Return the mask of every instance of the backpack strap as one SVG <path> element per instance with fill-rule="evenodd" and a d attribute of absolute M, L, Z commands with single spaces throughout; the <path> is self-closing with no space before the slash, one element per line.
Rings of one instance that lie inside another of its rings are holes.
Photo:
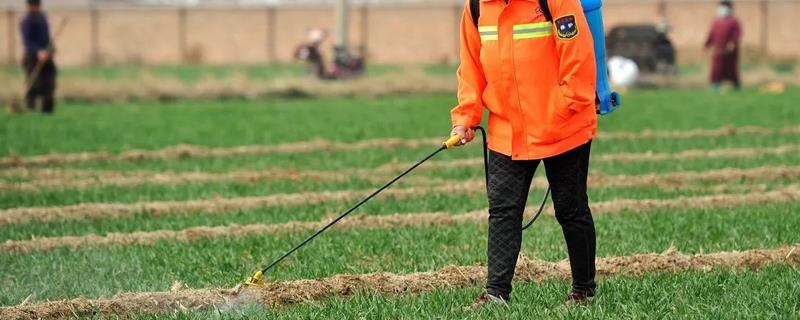
<path fill-rule="evenodd" d="M 539 4 L 544 16 L 545 16 L 546 20 L 547 21 L 552 23 L 553 19 L 551 12 L 549 8 L 548 0 L 539 0 Z"/>
<path fill-rule="evenodd" d="M 478 27 L 478 23 L 480 15 L 480 0 L 470 0 L 469 7 L 470 5 L 470 10 L 473 21 L 476 28 Z"/>
<path fill-rule="evenodd" d="M 475 26 L 477 29 L 480 15 L 480 0 L 470 0 L 469 4 L 470 10 L 471 15 Z M 539 0 L 539 4 L 544 16 L 548 22 L 554 21 L 549 8 L 548 0 Z"/>

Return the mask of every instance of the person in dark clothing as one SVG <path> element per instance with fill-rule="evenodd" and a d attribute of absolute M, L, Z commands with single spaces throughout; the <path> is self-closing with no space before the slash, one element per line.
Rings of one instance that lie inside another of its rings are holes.
<path fill-rule="evenodd" d="M 55 106 L 54 96 L 56 85 L 56 78 L 57 70 L 53 58 L 53 49 L 47 17 L 41 8 L 41 0 L 27 0 L 28 12 L 21 20 L 20 29 L 25 51 L 23 59 L 23 67 L 26 74 L 26 86 L 28 90 L 25 97 L 28 110 L 35 110 L 37 100 L 42 99 L 42 112 L 47 113 L 53 113 Z"/>
<path fill-rule="evenodd" d="M 733 16 L 733 3 L 729 0 L 724 0 L 719 4 L 717 16 L 712 26 L 705 44 L 705 48 L 710 48 L 712 52 L 712 58 L 711 81 L 713 91 L 718 91 L 723 81 L 727 80 L 733 83 L 734 88 L 738 90 L 740 86 L 740 82 L 738 66 L 740 41 L 742 32 L 738 19 Z"/>
<path fill-rule="evenodd" d="M 485 289 L 468 309 L 474 310 L 488 304 L 507 305 L 511 299 L 512 281 L 522 242 L 523 213 L 534 173 L 542 162 L 551 187 L 555 216 L 561 227 L 566 244 L 572 278 L 572 287 L 565 300 L 566 305 L 582 305 L 590 303 L 596 295 L 596 234 L 587 194 L 587 177 L 589 168 L 591 143 L 597 132 L 596 91 L 597 68 L 589 25 L 579 0 L 547 0 L 550 14 L 545 16 L 544 1 L 470 1 L 465 4 L 460 26 L 460 65 L 457 73 L 458 81 L 457 106 L 451 110 L 451 136 L 459 136 L 461 145 L 468 143 L 475 138 L 474 128 L 481 123 L 486 108 L 489 112 L 487 141 L 490 152 L 488 162 L 488 202 L 487 279 Z M 473 16 L 473 9 L 480 9 L 481 16 Z"/>

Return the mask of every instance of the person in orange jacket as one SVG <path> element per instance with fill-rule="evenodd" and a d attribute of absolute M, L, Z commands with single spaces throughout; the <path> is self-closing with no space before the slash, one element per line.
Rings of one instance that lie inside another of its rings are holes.
<path fill-rule="evenodd" d="M 458 105 L 451 110 L 452 128 L 451 135 L 461 136 L 461 145 L 472 141 L 475 136 L 473 128 L 481 123 L 484 107 L 488 110 L 489 177 L 488 194 L 489 201 L 488 272 L 486 290 L 476 299 L 473 308 L 489 302 L 505 304 L 510 300 L 511 284 L 521 246 L 523 213 L 533 175 L 539 163 L 544 162 L 547 178 L 551 185 L 555 214 L 565 237 L 572 274 L 572 290 L 566 302 L 583 303 L 591 301 L 595 293 L 596 236 L 587 196 L 587 178 L 591 142 L 596 133 L 597 119 L 595 106 L 596 92 L 596 70 L 592 37 L 579 0 L 546 0 L 547 8 L 541 8 L 538 0 L 481 0 L 479 21 L 474 21 L 469 2 L 465 5 L 460 28 L 460 65 L 458 71 Z"/>

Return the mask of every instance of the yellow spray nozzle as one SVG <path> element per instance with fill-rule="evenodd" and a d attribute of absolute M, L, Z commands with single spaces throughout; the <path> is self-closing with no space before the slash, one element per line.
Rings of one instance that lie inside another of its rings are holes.
<path fill-rule="evenodd" d="M 258 271 L 251 277 L 249 277 L 245 280 L 244 285 L 251 287 L 258 287 L 260 288 L 265 286 L 264 282 L 263 281 L 263 275 L 262 271 Z"/>
<path fill-rule="evenodd" d="M 461 138 L 457 135 L 454 135 L 449 138 L 449 139 L 444 142 L 443 141 L 443 146 L 448 149 L 450 149 L 456 146 L 460 143 Z"/>

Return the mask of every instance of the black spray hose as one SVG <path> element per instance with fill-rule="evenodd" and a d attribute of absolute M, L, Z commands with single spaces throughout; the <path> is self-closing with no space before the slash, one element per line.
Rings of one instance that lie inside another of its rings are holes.
<path fill-rule="evenodd" d="M 478 126 L 473 128 L 473 130 L 482 132 L 481 133 L 483 145 L 483 153 L 485 180 L 486 183 L 487 195 L 489 190 L 489 175 L 488 154 L 488 150 L 487 135 L 485 130 L 482 126 Z"/>
<path fill-rule="evenodd" d="M 260 287 L 264 286 L 263 278 L 265 274 L 289 256 L 313 240 L 318 236 L 353 212 L 361 206 L 369 201 L 386 189 L 421 165 L 443 151 L 455 147 L 461 139 L 457 136 L 452 136 L 440 146 L 431 153 L 411 166 L 400 174 L 369 195 L 328 223 L 314 233 L 263 268 L 255 273 L 252 277 L 247 278 L 244 285 L 249 286 Z"/>
<path fill-rule="evenodd" d="M 528 223 L 523 226 L 522 229 L 524 231 L 533 225 L 535 221 L 539 218 L 543 211 L 550 194 L 551 190 L 550 186 L 548 186 L 540 204 L 539 208 L 537 212 Z"/>
<path fill-rule="evenodd" d="M 448 149 L 448 145 L 442 145 L 429 155 L 415 163 L 410 167 L 375 191 L 341 214 L 336 218 L 325 225 L 320 229 L 292 248 L 284 254 L 262 269 L 260 273 L 265 274 L 276 265 L 324 232 L 329 228 L 334 225 L 364 204 L 405 176 L 421 165 L 441 152 Z"/>
<path fill-rule="evenodd" d="M 473 130 L 482 132 L 481 133 L 483 145 L 483 151 L 484 169 L 486 186 L 488 195 L 489 189 L 489 173 L 488 154 L 488 150 L 487 135 L 485 130 L 482 126 L 478 126 L 473 128 Z M 551 190 L 550 186 L 548 186 L 540 204 L 538 211 L 530 221 L 522 227 L 523 231 L 531 227 L 535 222 L 539 218 L 543 211 L 550 194 Z"/>

